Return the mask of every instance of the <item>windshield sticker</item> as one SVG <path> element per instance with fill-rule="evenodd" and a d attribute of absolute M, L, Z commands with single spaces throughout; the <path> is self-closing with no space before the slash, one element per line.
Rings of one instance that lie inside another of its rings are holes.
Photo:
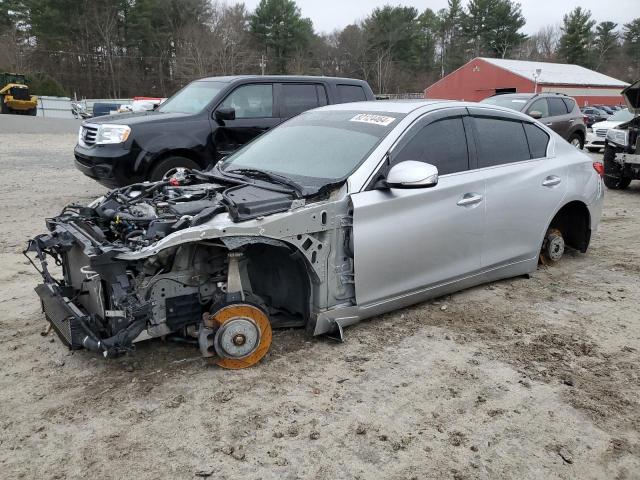
<path fill-rule="evenodd" d="M 374 124 L 383 126 L 387 126 L 394 122 L 396 118 L 387 116 L 371 114 L 358 114 L 349 120 L 353 122 L 358 122 Z"/>

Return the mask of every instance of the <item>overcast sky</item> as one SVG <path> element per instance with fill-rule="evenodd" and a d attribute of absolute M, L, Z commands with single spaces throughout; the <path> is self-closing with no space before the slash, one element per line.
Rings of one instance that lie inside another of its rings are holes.
<path fill-rule="evenodd" d="M 564 14 L 578 6 L 591 10 L 593 18 L 599 21 L 611 20 L 621 25 L 630 21 L 635 18 L 640 16 L 640 0 L 518 0 L 527 22 L 523 30 L 526 34 L 534 33 L 544 26 L 551 24 L 560 24 Z M 436 11 L 447 6 L 447 0 L 406 0 L 400 1 L 386 0 L 296 0 L 297 5 L 301 8 L 303 16 L 311 18 L 316 32 L 329 32 L 365 18 L 375 7 L 380 7 L 386 4 L 397 5 L 414 6 L 421 12 L 428 8 Z M 254 10 L 260 0 L 244 0 L 245 4 L 249 10 Z M 235 3 L 231 0 L 227 3 Z"/>

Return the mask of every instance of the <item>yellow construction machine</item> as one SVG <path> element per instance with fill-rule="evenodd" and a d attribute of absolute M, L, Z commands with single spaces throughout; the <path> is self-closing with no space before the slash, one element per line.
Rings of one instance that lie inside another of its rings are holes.
<path fill-rule="evenodd" d="M 37 97 L 30 94 L 28 86 L 26 85 L 24 75 L 9 73 L 0 73 L 0 113 L 5 114 L 18 114 L 35 116 L 37 113 Z"/>

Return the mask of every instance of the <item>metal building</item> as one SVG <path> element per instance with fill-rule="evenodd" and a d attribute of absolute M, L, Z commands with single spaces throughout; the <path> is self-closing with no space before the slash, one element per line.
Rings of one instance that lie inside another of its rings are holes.
<path fill-rule="evenodd" d="M 610 105 L 625 104 L 620 93 L 628 83 L 577 65 L 515 60 L 487 58 L 479 58 L 472 60 L 425 89 L 425 98 L 434 98 L 474 101 L 479 101 L 494 94 L 505 93 L 559 92 L 572 96 L 580 106 L 599 104 Z"/>

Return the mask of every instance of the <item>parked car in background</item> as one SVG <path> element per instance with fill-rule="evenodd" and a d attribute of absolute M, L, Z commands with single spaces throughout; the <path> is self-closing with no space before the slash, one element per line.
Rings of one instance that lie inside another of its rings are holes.
<path fill-rule="evenodd" d="M 105 116 L 109 116 L 116 113 L 121 106 L 121 104 L 117 103 L 97 102 L 93 104 L 92 115 L 93 118 Z"/>
<path fill-rule="evenodd" d="M 74 154 L 76 167 L 84 174 L 111 188 L 148 180 L 154 181 L 162 179 L 166 173 L 178 167 L 201 169 L 213 164 L 261 134 L 287 119 L 307 110 L 329 104 L 374 100 L 374 93 L 365 81 L 345 78 L 297 76 L 233 76 L 206 78 L 192 82 L 164 102 L 155 111 L 110 116 L 83 122 Z"/>
<path fill-rule="evenodd" d="M 605 140 L 605 146 L 603 159 L 605 171 L 604 182 L 607 187 L 613 189 L 626 189 L 633 180 L 640 180 L 640 79 L 624 89 L 622 93 L 632 118 L 627 121 L 607 130 Z"/>
<path fill-rule="evenodd" d="M 627 109 L 623 109 L 615 112 L 608 120 L 597 122 L 587 129 L 587 136 L 585 146 L 590 152 L 596 152 L 603 148 L 605 144 L 605 139 L 607 132 L 610 128 L 614 128 L 623 123 L 626 123 L 634 118 L 634 114 Z"/>
<path fill-rule="evenodd" d="M 605 112 L 606 114 L 611 115 L 615 112 L 615 110 L 608 106 L 604 105 L 593 105 L 600 110 Z"/>
<path fill-rule="evenodd" d="M 226 368 L 246 368 L 258 362 L 270 348 L 273 327 L 300 327 L 315 335 L 328 333 L 342 338 L 344 328 L 366 318 L 486 282 L 535 272 L 540 256 L 550 263 L 559 261 L 567 247 L 585 253 L 600 219 L 603 200 L 602 165 L 573 147 L 548 128 L 523 113 L 485 104 L 431 100 L 414 102 L 364 102 L 328 106 L 300 114 L 248 144 L 207 171 L 178 171 L 163 182 L 133 185 L 113 191 L 84 208 L 74 204 L 46 222 L 49 232 L 31 239 L 27 250 L 38 256 L 43 282 L 36 287 L 48 320 L 67 346 L 92 350 L 107 358 L 127 352 L 135 341 L 167 336 L 198 343 L 201 353 Z M 48 255 L 61 265 L 62 277 L 47 268 Z M 248 108 L 263 108 L 251 101 Z"/>
<path fill-rule="evenodd" d="M 582 111 L 583 115 L 589 117 L 589 122 L 591 125 L 594 123 L 607 120 L 610 115 L 602 110 L 592 106 L 583 107 Z"/>
<path fill-rule="evenodd" d="M 517 93 L 515 94 L 502 94 L 483 99 L 482 103 L 510 108 L 527 114 L 531 117 L 541 122 L 553 130 L 566 140 L 577 148 L 582 149 L 586 138 L 586 128 L 582 114 L 574 99 L 564 94 L 548 93 L 535 94 Z"/>

